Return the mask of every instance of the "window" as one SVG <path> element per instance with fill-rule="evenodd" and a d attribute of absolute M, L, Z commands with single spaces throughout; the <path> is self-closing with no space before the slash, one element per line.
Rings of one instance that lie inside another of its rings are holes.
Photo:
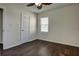
<path fill-rule="evenodd" d="M 41 28 L 41 32 L 48 32 L 48 17 L 45 17 L 40 19 Z"/>

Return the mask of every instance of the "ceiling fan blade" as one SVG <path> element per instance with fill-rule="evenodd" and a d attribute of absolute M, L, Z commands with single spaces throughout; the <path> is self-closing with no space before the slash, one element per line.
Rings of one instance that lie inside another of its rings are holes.
<path fill-rule="evenodd" d="M 31 6 L 35 5 L 35 3 L 31 3 L 27 4 L 28 7 Z"/>
<path fill-rule="evenodd" d="M 53 3 L 51 3 L 41 3 L 44 5 L 49 5 Z"/>

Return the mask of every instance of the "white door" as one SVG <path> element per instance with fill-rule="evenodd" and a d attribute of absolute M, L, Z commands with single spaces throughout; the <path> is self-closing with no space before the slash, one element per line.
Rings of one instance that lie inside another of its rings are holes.
<path fill-rule="evenodd" d="M 22 13 L 21 16 L 22 16 L 21 21 L 21 43 L 25 43 L 29 41 L 29 35 L 30 31 L 29 33 L 30 27 L 30 18 L 26 13 Z"/>

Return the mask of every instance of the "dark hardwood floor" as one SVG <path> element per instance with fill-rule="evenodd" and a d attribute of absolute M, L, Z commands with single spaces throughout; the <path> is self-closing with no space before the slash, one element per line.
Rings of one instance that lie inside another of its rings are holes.
<path fill-rule="evenodd" d="M 5 56 L 79 56 L 79 48 L 77 47 L 70 46 L 57 43 L 49 42 L 41 40 L 34 40 L 34 41 L 26 43 L 23 44 L 16 47 L 11 48 L 3 51 L 4 52 L 0 55 Z"/>

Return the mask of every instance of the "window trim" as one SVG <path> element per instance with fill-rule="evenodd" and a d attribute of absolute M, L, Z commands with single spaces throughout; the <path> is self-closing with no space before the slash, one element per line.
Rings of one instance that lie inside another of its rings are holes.
<path fill-rule="evenodd" d="M 41 17 L 40 20 L 40 32 L 48 33 L 49 31 L 49 17 Z M 41 19 L 43 18 L 47 18 L 48 22 L 47 26 L 48 25 L 47 31 L 41 31 L 42 24 L 41 23 Z"/>

